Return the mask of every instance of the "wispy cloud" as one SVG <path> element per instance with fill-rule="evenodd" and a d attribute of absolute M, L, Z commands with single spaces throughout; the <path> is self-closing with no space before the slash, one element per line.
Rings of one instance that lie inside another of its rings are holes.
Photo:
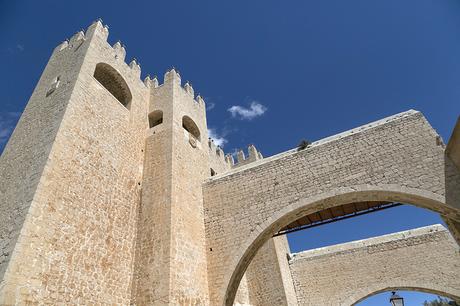
<path fill-rule="evenodd" d="M 14 46 L 11 45 L 1 51 L 3 51 L 4 50 L 10 54 L 15 54 L 23 52 L 25 49 L 24 45 L 19 43 L 18 43 Z"/>
<path fill-rule="evenodd" d="M 228 141 L 225 137 L 225 134 L 221 134 L 217 133 L 217 130 L 213 128 L 209 128 L 208 130 L 208 134 L 211 139 L 213 139 L 214 143 L 219 146 L 224 147 L 225 144 L 229 142 Z"/>
<path fill-rule="evenodd" d="M 216 104 L 215 106 L 215 103 L 211 102 L 207 102 L 206 105 L 206 110 L 209 111 L 215 108 Z"/>
<path fill-rule="evenodd" d="M 21 113 L 17 112 L 0 112 L 0 148 L 4 145 L 10 136 L 19 117 Z"/>
<path fill-rule="evenodd" d="M 233 118 L 238 118 L 244 120 L 251 120 L 255 118 L 263 115 L 268 109 L 267 107 L 261 104 L 256 101 L 252 101 L 249 106 L 249 108 L 243 106 L 237 105 L 232 106 L 228 110 L 231 114 Z"/>

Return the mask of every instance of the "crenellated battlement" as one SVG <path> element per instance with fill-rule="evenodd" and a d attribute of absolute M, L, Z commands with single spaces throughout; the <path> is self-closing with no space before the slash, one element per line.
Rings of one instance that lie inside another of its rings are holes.
<path fill-rule="evenodd" d="M 232 168 L 236 168 L 250 163 L 258 160 L 263 159 L 263 155 L 256 148 L 252 143 L 248 147 L 248 157 L 246 157 L 244 151 L 242 150 L 238 150 L 236 156 L 237 154 L 237 161 L 235 164 L 234 159 L 232 154 L 227 154 L 226 161 L 231 164 Z"/>
<path fill-rule="evenodd" d="M 212 154 L 214 155 L 223 162 L 226 162 L 225 154 L 223 148 L 218 145 L 215 144 L 213 139 L 212 138 L 208 138 L 208 145 L 210 153 L 210 155 Z"/>
<path fill-rule="evenodd" d="M 163 83 L 160 83 L 156 75 L 152 80 L 149 76 L 145 78 L 144 83 L 147 87 L 154 89 L 159 88 L 165 85 L 165 84 L 169 84 L 174 83 L 182 88 L 187 95 L 194 101 L 196 105 L 205 110 L 205 102 L 200 94 L 195 95 L 195 91 L 191 83 L 188 81 L 182 86 L 181 76 L 179 72 L 176 68 L 172 67 L 172 68 L 166 71 L 164 75 L 164 79 Z"/>
<path fill-rule="evenodd" d="M 85 40 L 85 35 L 84 31 L 80 30 L 71 37 L 69 43 L 71 45 L 76 43 L 82 40 Z"/>
<path fill-rule="evenodd" d="M 210 173 L 212 177 L 213 176 L 220 174 L 226 173 L 227 171 L 231 170 L 232 166 L 229 162 L 225 153 L 221 146 L 215 144 L 213 138 L 208 138 L 209 158 Z"/>
<path fill-rule="evenodd" d="M 176 82 L 179 84 L 181 84 L 181 77 L 179 72 L 173 67 L 164 74 L 164 83 L 172 82 Z"/>
<path fill-rule="evenodd" d="M 138 60 L 135 57 L 128 62 L 126 60 L 126 46 L 119 40 L 112 45 L 108 44 L 109 32 L 109 27 L 103 23 L 102 19 L 99 18 L 92 23 L 86 30 L 81 30 L 77 32 L 69 39 L 64 40 L 63 42 L 56 47 L 55 52 L 77 51 L 84 42 L 92 40 L 94 36 L 107 43 L 112 51 L 112 54 L 115 60 L 130 69 L 125 71 L 131 71 L 134 77 L 138 79 L 144 86 L 153 90 L 163 86 L 164 84 L 175 83 L 181 87 L 187 95 L 189 95 L 196 104 L 198 106 L 204 110 L 205 108 L 205 101 L 199 94 L 195 95 L 195 91 L 192 85 L 189 81 L 182 85 L 180 72 L 174 67 L 165 72 L 163 83 L 160 83 L 157 75 L 152 78 L 148 74 L 142 82 L 141 77 L 141 66 Z"/>
<path fill-rule="evenodd" d="M 139 63 L 138 62 L 136 58 L 133 58 L 129 64 L 129 67 L 134 71 L 138 73 L 138 76 L 140 80 L 141 72 L 141 68 Z"/>
<path fill-rule="evenodd" d="M 69 39 L 65 40 L 55 48 L 55 52 L 65 52 L 71 50 L 75 52 L 87 41 L 91 40 L 95 37 L 107 43 L 112 51 L 112 54 L 115 60 L 120 61 L 122 65 L 130 68 L 130 70 L 126 69 L 126 71 L 131 71 L 135 77 L 139 79 L 139 81 L 147 86 L 146 82 L 141 80 L 141 68 L 139 62 L 135 57 L 129 63 L 125 61 L 126 59 L 126 46 L 119 40 L 111 46 L 108 42 L 109 34 L 109 26 L 102 23 L 102 19 L 99 18 L 92 23 L 86 30 L 81 30 L 77 32 Z"/>
<path fill-rule="evenodd" d="M 196 97 L 195 101 L 202 106 L 205 107 L 205 102 L 203 98 L 201 97 L 202 96 L 198 94 Z"/>
<path fill-rule="evenodd" d="M 115 53 L 115 58 L 124 61 L 126 56 L 126 51 L 125 47 L 121 42 L 120 40 L 116 42 L 112 47 Z"/>
<path fill-rule="evenodd" d="M 156 88 L 160 85 L 159 84 L 156 74 L 153 78 L 148 74 L 144 79 L 144 85 L 149 88 Z"/>
<path fill-rule="evenodd" d="M 194 90 L 191 84 L 187 81 L 183 88 L 184 88 L 185 91 L 193 97 L 194 97 Z"/>

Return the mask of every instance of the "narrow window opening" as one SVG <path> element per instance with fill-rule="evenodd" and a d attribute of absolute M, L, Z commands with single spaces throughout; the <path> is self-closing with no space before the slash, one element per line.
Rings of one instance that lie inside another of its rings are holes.
<path fill-rule="evenodd" d="M 200 133 L 199 129 L 195 123 L 190 117 L 186 116 L 185 115 L 182 119 L 182 125 L 185 130 L 189 132 L 189 134 L 193 136 L 195 139 L 200 140 Z"/>
<path fill-rule="evenodd" d="M 50 95 L 59 87 L 60 83 L 60 78 L 62 77 L 58 76 L 53 80 L 53 81 L 48 90 L 46 94 L 46 98 L 47 97 Z"/>
<path fill-rule="evenodd" d="M 96 67 L 94 74 L 94 78 L 104 87 L 124 106 L 129 109 L 132 98 L 131 93 L 127 84 L 123 78 L 114 68 L 107 64 L 103 63 L 98 63 Z"/>
<path fill-rule="evenodd" d="M 210 170 L 211 174 L 211 176 L 215 176 L 217 174 L 214 169 L 211 168 Z"/>
<path fill-rule="evenodd" d="M 162 123 L 163 121 L 163 113 L 161 110 L 158 110 L 151 112 L 148 117 L 149 119 L 149 127 L 152 128 Z"/>

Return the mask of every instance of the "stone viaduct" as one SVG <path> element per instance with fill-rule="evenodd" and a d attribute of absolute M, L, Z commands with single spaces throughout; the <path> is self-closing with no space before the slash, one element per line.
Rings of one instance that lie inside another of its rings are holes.
<path fill-rule="evenodd" d="M 419 271 L 426 265 L 445 264 L 446 278 L 415 276 L 408 280 L 369 279 L 357 296 L 339 295 L 327 301 L 330 305 L 353 303 L 369 294 L 390 288 L 411 288 L 440 292 L 458 299 L 459 280 L 446 272 L 458 271 L 458 246 L 453 239 L 460 243 L 460 128 L 458 122 L 447 146 L 420 112 L 412 110 L 264 159 L 254 146 L 249 146 L 249 158 L 240 151 L 237 164 L 208 138 L 205 103 L 188 82 L 182 86 L 180 74 L 174 68 L 166 73 L 162 84 L 154 77 L 140 81 L 141 69 L 137 61 L 125 62 L 126 51 L 122 43 L 108 44 L 108 27 L 96 20 L 85 32 L 78 32 L 55 49 L 0 159 L 0 304 L 183 305 L 232 305 L 234 301 L 253 305 L 270 301 L 274 304 L 308 305 L 310 299 L 323 303 L 328 287 L 327 275 L 349 281 L 349 270 L 337 269 L 337 262 L 356 272 L 360 267 L 349 258 L 351 253 L 368 261 L 393 259 L 392 264 L 406 265 L 416 254 L 429 254 L 438 248 L 441 262 L 425 255 L 427 261 L 410 267 Z M 436 226 L 431 234 L 419 229 L 406 237 L 401 234 L 348 245 L 346 252 L 334 247 L 322 255 L 315 251 L 294 255 L 288 260 L 289 249 L 282 237 L 270 239 L 285 227 L 310 215 L 354 205 L 357 211 L 363 202 L 406 203 L 438 212 L 444 219 L 453 237 Z M 262 273 L 268 262 L 275 272 L 271 278 Z M 305 288 L 305 282 L 318 284 L 318 288 Z M 322 276 L 315 269 L 327 263 Z M 280 292 L 274 301 L 267 292 Z M 385 274 L 390 267 L 383 265 L 379 273 Z"/>

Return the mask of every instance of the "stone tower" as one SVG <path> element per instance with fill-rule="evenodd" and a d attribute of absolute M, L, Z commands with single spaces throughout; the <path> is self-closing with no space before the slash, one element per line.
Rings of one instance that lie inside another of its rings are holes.
<path fill-rule="evenodd" d="M 142 304 L 208 304 L 208 292 L 201 183 L 214 172 L 220 172 L 230 167 L 221 150 L 208 141 L 204 100 L 196 97 L 190 84 L 181 85 L 180 75 L 174 69 L 166 73 L 164 83 L 159 86 L 157 78 L 140 80 L 140 65 L 134 60 L 125 64 L 125 49 L 119 41 L 112 46 L 107 43 L 108 28 L 97 20 L 84 32 L 79 32 L 55 49 L 0 160 L 0 202 L 2 206 L 0 228 L 0 305 L 41 301 L 87 303 L 129 304 L 133 301 Z"/>
<path fill-rule="evenodd" d="M 145 152 L 141 206 L 139 210 L 138 242 L 135 272 L 135 300 L 141 305 L 153 303 L 157 304 L 169 302 L 173 304 L 206 304 L 208 299 L 206 259 L 204 235 L 204 222 L 201 183 L 211 174 L 208 159 L 207 133 L 204 101 L 198 96 L 195 101 L 193 89 L 188 83 L 182 88 L 180 75 L 173 69 L 165 74 L 164 83 L 158 87 L 156 79 L 152 81 L 148 107 L 149 127 L 145 140 Z"/>

